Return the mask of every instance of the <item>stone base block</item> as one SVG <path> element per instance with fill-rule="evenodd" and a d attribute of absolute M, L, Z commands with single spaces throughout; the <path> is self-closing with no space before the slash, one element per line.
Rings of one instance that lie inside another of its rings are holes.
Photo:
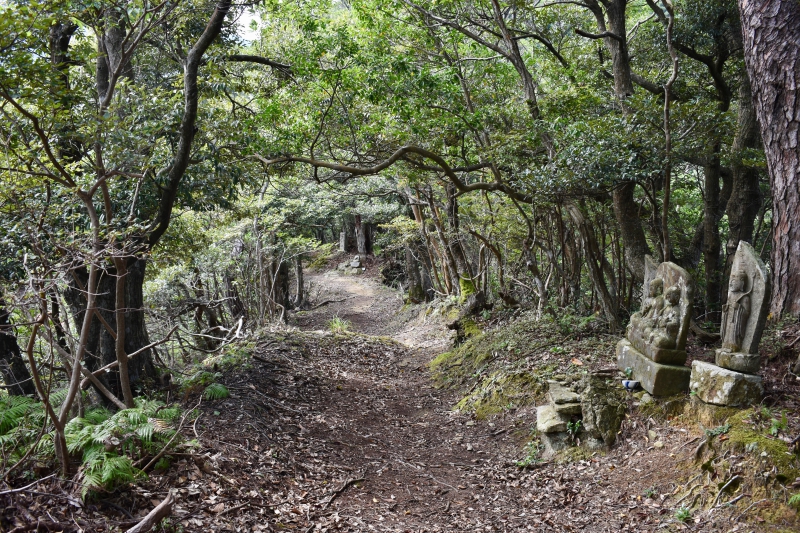
<path fill-rule="evenodd" d="M 557 433 L 544 433 L 540 435 L 541 442 L 544 448 L 543 455 L 546 457 L 551 457 L 558 452 L 566 449 L 572 446 L 572 443 L 567 432 L 559 432 Z"/>
<path fill-rule="evenodd" d="M 653 396 L 668 396 L 688 390 L 691 373 L 691 369 L 683 366 L 667 365 L 656 363 L 635 349 L 627 339 L 623 339 L 618 343 L 616 348 L 618 368 L 624 371 L 629 366 L 633 371 L 633 378 L 639 381 L 642 387 Z"/>
<path fill-rule="evenodd" d="M 551 404 L 541 406 L 537 407 L 537 431 L 541 434 L 549 434 L 553 433 L 566 432 L 569 418 L 558 413 Z"/>
<path fill-rule="evenodd" d="M 684 350 L 661 348 L 656 347 L 642 339 L 638 336 L 638 332 L 632 331 L 629 340 L 635 349 L 657 363 L 667 365 L 675 365 L 679 366 L 684 365 L 687 359 L 687 352 Z"/>
<path fill-rule="evenodd" d="M 579 395 L 565 385 L 557 381 L 549 380 L 548 383 L 549 390 L 548 391 L 548 399 L 551 404 L 566 404 L 580 402 L 580 395 Z"/>
<path fill-rule="evenodd" d="M 749 374 L 757 374 L 760 369 L 760 354 L 754 354 L 738 353 L 719 349 L 716 352 L 715 362 L 717 366 L 734 371 Z"/>
<path fill-rule="evenodd" d="M 704 402 L 717 405 L 736 407 L 752 405 L 761 401 L 763 394 L 762 377 L 738 372 L 719 367 L 713 364 L 695 360 L 692 365 L 690 389 L 695 392 L 697 397 Z"/>

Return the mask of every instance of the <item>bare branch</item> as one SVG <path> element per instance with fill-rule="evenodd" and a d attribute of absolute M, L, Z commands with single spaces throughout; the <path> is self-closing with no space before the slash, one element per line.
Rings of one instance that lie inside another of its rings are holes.
<path fill-rule="evenodd" d="M 596 39 L 611 38 L 616 40 L 624 44 L 624 40 L 622 37 L 615 34 L 609 31 L 605 31 L 601 33 L 597 34 L 590 33 L 579 29 L 575 27 L 575 33 L 581 36 L 592 39 Z"/>

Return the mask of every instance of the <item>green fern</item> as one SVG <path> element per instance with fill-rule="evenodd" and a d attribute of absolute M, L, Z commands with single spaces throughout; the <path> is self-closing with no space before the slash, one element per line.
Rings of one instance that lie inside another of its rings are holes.
<path fill-rule="evenodd" d="M 203 398 L 209 400 L 215 400 L 219 399 L 228 398 L 230 394 L 229 390 L 223 385 L 219 383 L 212 383 L 206 387 L 203 393 Z"/>
<path fill-rule="evenodd" d="M 9 430 L 18 426 L 25 416 L 29 414 L 37 402 L 30 398 L 22 396 L 8 396 L 4 398 L 0 398 L 0 435 L 6 434 Z"/>
<path fill-rule="evenodd" d="M 134 408 L 121 410 L 113 414 L 104 409 L 95 409 L 88 411 L 84 417 L 71 420 L 65 427 L 65 433 L 68 449 L 71 453 L 82 453 L 83 465 L 81 473 L 82 493 L 84 497 L 91 492 L 108 491 L 131 482 L 143 474 L 133 466 L 134 461 L 158 452 L 175 432 L 170 426 L 170 422 L 180 414 L 180 409 L 173 407 L 166 407 L 162 402 L 137 398 Z"/>
<path fill-rule="evenodd" d="M 800 509 L 800 493 L 798 493 L 791 496 L 788 501 L 788 504 L 793 507 L 797 509 Z"/>
<path fill-rule="evenodd" d="M 81 494 L 84 499 L 92 491 L 107 491 L 132 482 L 144 475 L 142 471 L 135 468 L 131 459 L 126 456 L 119 456 L 114 453 L 95 448 L 83 465 Z"/>

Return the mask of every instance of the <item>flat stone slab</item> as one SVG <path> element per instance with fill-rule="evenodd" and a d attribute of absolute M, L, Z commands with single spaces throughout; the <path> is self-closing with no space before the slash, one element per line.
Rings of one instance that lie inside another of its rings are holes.
<path fill-rule="evenodd" d="M 717 366 L 713 364 L 700 361 L 693 361 L 692 366 L 690 389 L 696 393 L 697 398 L 706 403 L 723 406 L 742 407 L 760 402 L 763 396 L 763 390 L 762 377 L 753 375 L 737 372 Z"/>
<path fill-rule="evenodd" d="M 734 352 L 718 349 L 716 353 L 715 361 L 717 366 L 727 369 L 747 374 L 756 374 L 760 371 L 760 354 L 751 354 Z"/>
<path fill-rule="evenodd" d="M 691 373 L 691 369 L 685 366 L 667 365 L 656 363 L 635 349 L 626 338 L 618 342 L 616 349 L 618 368 L 623 371 L 630 366 L 632 370 L 634 379 L 639 381 L 642 388 L 654 396 L 669 396 L 688 390 Z"/>
<path fill-rule="evenodd" d="M 551 404 L 558 414 L 563 415 L 569 416 L 574 415 L 582 415 L 582 406 L 580 402 L 575 403 Z"/>
<path fill-rule="evenodd" d="M 569 419 L 559 414 L 552 405 L 547 404 L 542 406 L 537 407 L 537 431 L 542 434 L 557 433 L 566 431 Z"/>
<path fill-rule="evenodd" d="M 557 381 L 551 381 L 548 381 L 549 388 L 548 393 L 548 399 L 550 403 L 555 405 L 561 404 L 580 403 L 580 395 L 575 392 L 565 385 Z"/>

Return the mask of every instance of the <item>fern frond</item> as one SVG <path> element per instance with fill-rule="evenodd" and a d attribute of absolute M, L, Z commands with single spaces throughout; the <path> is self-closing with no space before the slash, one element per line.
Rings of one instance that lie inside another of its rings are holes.
<path fill-rule="evenodd" d="M 228 398 L 230 394 L 229 390 L 223 385 L 219 383 L 212 383 L 206 387 L 203 393 L 203 398 L 209 400 L 215 400 L 219 399 Z"/>
<path fill-rule="evenodd" d="M 146 423 L 138 426 L 135 431 L 136 435 L 140 437 L 143 442 L 148 442 L 152 441 L 155 431 L 155 427 L 150 423 Z"/>
<path fill-rule="evenodd" d="M 34 407 L 37 402 L 30 398 L 22 396 L 9 396 L 0 400 L 0 435 L 5 433 L 20 424 L 22 420 Z"/>

